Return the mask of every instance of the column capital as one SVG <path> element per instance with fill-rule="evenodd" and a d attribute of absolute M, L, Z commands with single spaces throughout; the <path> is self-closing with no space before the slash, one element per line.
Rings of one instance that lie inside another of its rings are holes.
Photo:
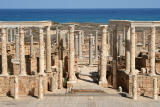
<path fill-rule="evenodd" d="M 69 25 L 69 32 L 74 32 L 75 28 L 75 25 Z"/>

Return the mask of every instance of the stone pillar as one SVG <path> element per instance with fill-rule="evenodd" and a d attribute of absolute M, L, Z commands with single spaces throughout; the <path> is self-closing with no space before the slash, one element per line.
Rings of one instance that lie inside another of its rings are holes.
<path fill-rule="evenodd" d="M 123 54 L 123 46 L 122 42 L 123 40 L 122 35 L 121 33 L 118 37 L 118 46 L 119 44 L 118 52 L 119 56 L 122 56 Z"/>
<path fill-rule="evenodd" d="M 69 49 L 69 33 L 67 33 L 67 49 Z"/>
<path fill-rule="evenodd" d="M 98 40 L 97 42 L 98 38 L 98 30 L 96 30 L 95 41 L 95 57 L 97 60 L 98 54 L 98 48 L 97 46 L 98 42 L 97 44 Z"/>
<path fill-rule="evenodd" d="M 8 39 L 8 27 L 6 30 L 6 42 L 8 43 L 9 42 Z"/>
<path fill-rule="evenodd" d="M 47 32 L 46 45 L 46 59 L 47 57 L 46 62 L 46 72 L 51 72 L 51 41 L 50 30 L 50 26 L 47 27 Z"/>
<path fill-rule="evenodd" d="M 10 30 L 10 42 L 14 41 L 13 40 L 12 36 L 13 32 L 12 31 L 12 27 Z"/>
<path fill-rule="evenodd" d="M 131 35 L 130 40 L 131 38 L 130 45 L 130 73 L 128 74 L 132 75 L 135 75 L 135 35 L 136 37 L 135 32 L 135 27 L 131 27 L 131 33 L 130 37 Z"/>
<path fill-rule="evenodd" d="M 113 59 L 112 64 L 113 62 L 112 66 L 113 64 L 113 88 L 116 89 L 117 87 L 117 26 L 114 26 L 113 35 Z"/>
<path fill-rule="evenodd" d="M 124 36 L 126 36 L 125 39 L 125 56 L 126 70 L 128 72 L 130 72 L 130 27 L 126 28 L 127 32 L 125 33 L 128 33 Z"/>
<path fill-rule="evenodd" d="M 34 57 L 34 43 L 33 38 L 32 29 L 30 29 L 30 56 L 33 57 Z"/>
<path fill-rule="evenodd" d="M 58 88 L 61 89 L 63 88 L 63 67 L 62 60 L 59 60 L 59 83 Z"/>
<path fill-rule="evenodd" d="M 70 25 L 69 28 L 69 81 L 67 83 L 67 88 L 72 87 L 73 84 L 76 83 L 75 70 L 75 59 L 74 55 L 75 57 L 74 48 L 75 50 L 74 45 L 74 25 Z"/>
<path fill-rule="evenodd" d="M 2 28 L 2 32 L 1 30 L 2 34 L 1 39 L 2 43 L 1 47 L 2 46 L 1 50 L 2 48 L 2 54 L 1 52 L 2 56 L 2 74 L 1 75 L 7 76 L 8 74 L 8 69 L 7 56 L 6 43 L 6 29 L 4 28 Z"/>
<path fill-rule="evenodd" d="M 158 90 L 157 83 L 157 77 L 155 77 L 157 76 L 153 77 L 153 99 L 157 100 L 158 96 L 158 92 L 157 94 Z"/>
<path fill-rule="evenodd" d="M 82 43 L 81 33 L 79 30 L 78 41 L 78 58 L 81 58 L 82 56 L 82 44 L 81 41 Z"/>
<path fill-rule="evenodd" d="M 64 31 L 63 34 L 63 48 L 66 49 L 66 35 Z"/>
<path fill-rule="evenodd" d="M 18 82 L 18 76 L 14 76 L 14 99 L 18 99 L 18 85 L 19 87 Z"/>
<path fill-rule="evenodd" d="M 39 73 L 40 75 L 44 75 L 44 46 L 43 33 L 43 29 L 41 26 L 39 29 Z"/>
<path fill-rule="evenodd" d="M 92 61 L 93 57 L 92 49 L 93 41 L 93 35 L 91 33 L 89 36 L 89 65 L 91 66 L 93 63 L 93 59 Z"/>
<path fill-rule="evenodd" d="M 143 47 L 145 48 L 145 43 L 146 45 L 145 41 L 146 43 L 146 33 L 144 29 L 142 36 Z"/>
<path fill-rule="evenodd" d="M 84 35 L 84 31 L 81 31 L 82 43 L 83 45 L 84 43 L 84 39 L 85 39 Z"/>
<path fill-rule="evenodd" d="M 39 99 L 43 99 L 44 95 L 43 84 L 43 75 L 39 75 L 38 90 L 38 97 Z"/>
<path fill-rule="evenodd" d="M 73 36 L 75 37 L 74 39 L 75 45 L 74 43 L 75 47 L 75 55 L 78 56 L 78 35 Z"/>
<path fill-rule="evenodd" d="M 152 27 L 152 32 L 150 42 L 150 74 L 151 76 L 155 75 L 155 38 L 156 28 L 154 27 Z"/>
<path fill-rule="evenodd" d="M 110 36 L 110 56 L 113 56 L 113 32 L 112 30 L 109 36 Z"/>
<path fill-rule="evenodd" d="M 133 85 L 132 89 L 133 91 L 133 99 L 136 100 L 137 100 L 137 75 L 132 75 Z"/>
<path fill-rule="evenodd" d="M 100 73 L 100 78 L 99 85 L 103 87 L 107 88 L 108 83 L 106 78 L 107 66 L 107 46 L 106 41 L 107 33 L 107 29 L 108 25 L 101 25 L 102 27 L 102 35 L 101 48 L 102 46 L 101 51 L 101 60 L 99 61 L 101 61 L 100 65 L 101 63 L 100 68 L 101 66 Z"/>
<path fill-rule="evenodd" d="M 15 47 L 16 55 L 16 59 L 19 59 L 19 35 L 18 32 L 15 36 Z"/>
<path fill-rule="evenodd" d="M 59 36 L 58 38 L 59 34 L 59 30 L 57 25 L 56 30 L 56 42 L 58 45 Z"/>
<path fill-rule="evenodd" d="M 22 76 L 26 76 L 26 67 L 25 54 L 24 41 L 24 28 L 21 27 L 20 30 L 19 34 L 20 32 L 19 46 L 20 44 L 20 75 Z"/>

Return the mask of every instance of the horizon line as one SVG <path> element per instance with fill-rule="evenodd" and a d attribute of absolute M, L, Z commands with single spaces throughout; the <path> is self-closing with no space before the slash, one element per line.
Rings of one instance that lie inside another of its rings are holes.
<path fill-rule="evenodd" d="M 125 8 L 0 8 L 1 9 L 160 9 L 160 8 L 149 8 L 151 7 L 143 8 L 129 8 L 123 7 Z"/>

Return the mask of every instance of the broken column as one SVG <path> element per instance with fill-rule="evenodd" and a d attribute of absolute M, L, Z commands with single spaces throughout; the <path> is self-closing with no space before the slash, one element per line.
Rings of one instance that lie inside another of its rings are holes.
<path fill-rule="evenodd" d="M 59 83 L 58 88 L 61 89 L 63 88 L 63 67 L 62 60 L 59 60 Z"/>
<path fill-rule="evenodd" d="M 130 27 L 127 27 L 126 29 L 127 33 L 126 31 L 127 35 L 126 33 L 125 37 L 126 35 L 125 40 L 125 60 L 126 66 L 126 70 L 129 74 L 130 70 Z"/>
<path fill-rule="evenodd" d="M 43 29 L 41 26 L 39 29 L 39 73 L 40 75 L 44 75 L 44 46 L 43 33 Z"/>
<path fill-rule="evenodd" d="M 18 85 L 19 87 L 18 82 L 18 76 L 14 76 L 14 99 L 18 99 Z"/>
<path fill-rule="evenodd" d="M 74 55 L 75 57 L 74 48 L 74 25 L 70 25 L 69 28 L 69 81 L 67 83 L 67 88 L 73 87 L 72 86 L 75 82 L 76 84 L 75 70 L 75 59 Z"/>
<path fill-rule="evenodd" d="M 153 77 L 153 99 L 157 100 L 158 96 L 158 85 L 157 87 L 158 83 L 157 85 L 158 80 L 157 82 L 157 76 Z"/>
<path fill-rule="evenodd" d="M 132 75 L 133 87 L 132 86 L 133 94 L 133 99 L 136 100 L 137 100 L 137 75 Z"/>
<path fill-rule="evenodd" d="M 1 75 L 7 76 L 8 74 L 8 69 L 7 56 L 6 43 L 6 28 L 2 28 L 2 32 L 1 30 L 2 34 L 1 39 L 2 43 L 1 47 L 2 46 L 1 50 L 2 48 L 2 74 Z"/>
<path fill-rule="evenodd" d="M 100 68 L 101 68 L 100 71 L 100 78 L 99 85 L 103 87 L 107 88 L 108 84 L 106 77 L 107 67 L 107 46 L 106 41 L 107 33 L 107 29 L 108 25 L 101 25 L 102 27 L 102 35 L 101 48 L 102 46 L 101 51 L 101 60 L 99 61 L 101 61 L 100 65 L 101 63 Z"/>
<path fill-rule="evenodd" d="M 93 63 L 93 59 L 92 61 L 93 57 L 92 49 L 93 41 L 93 35 L 91 33 L 89 36 L 89 65 L 91 66 Z"/>
<path fill-rule="evenodd" d="M 19 31 L 20 35 L 19 43 L 20 47 L 20 75 L 22 76 L 26 76 L 26 67 L 25 54 L 24 41 L 24 29 L 22 26 L 20 29 L 20 33 Z"/>
<path fill-rule="evenodd" d="M 50 30 L 50 26 L 47 27 L 47 31 L 46 44 L 46 72 L 51 72 L 51 41 Z"/>
<path fill-rule="evenodd" d="M 38 88 L 38 97 L 39 99 L 43 99 L 44 95 L 43 84 L 43 75 L 39 75 Z"/>
<path fill-rule="evenodd" d="M 155 38 L 156 28 L 154 27 L 150 28 L 152 29 L 152 32 L 150 40 L 150 74 L 151 76 L 155 75 Z"/>

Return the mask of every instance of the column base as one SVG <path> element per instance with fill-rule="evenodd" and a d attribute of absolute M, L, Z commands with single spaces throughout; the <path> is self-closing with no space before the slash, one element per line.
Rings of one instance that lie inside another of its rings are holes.
<path fill-rule="evenodd" d="M 19 76 L 27 76 L 27 74 L 19 74 Z"/>
<path fill-rule="evenodd" d="M 9 74 L 0 74 L 0 76 L 9 76 Z"/>
<path fill-rule="evenodd" d="M 72 85 L 76 83 L 76 81 L 67 81 L 67 88 L 70 88 L 74 86 Z"/>
<path fill-rule="evenodd" d="M 99 81 L 99 86 L 103 87 L 104 88 L 108 88 L 108 82 L 106 81 Z"/>

